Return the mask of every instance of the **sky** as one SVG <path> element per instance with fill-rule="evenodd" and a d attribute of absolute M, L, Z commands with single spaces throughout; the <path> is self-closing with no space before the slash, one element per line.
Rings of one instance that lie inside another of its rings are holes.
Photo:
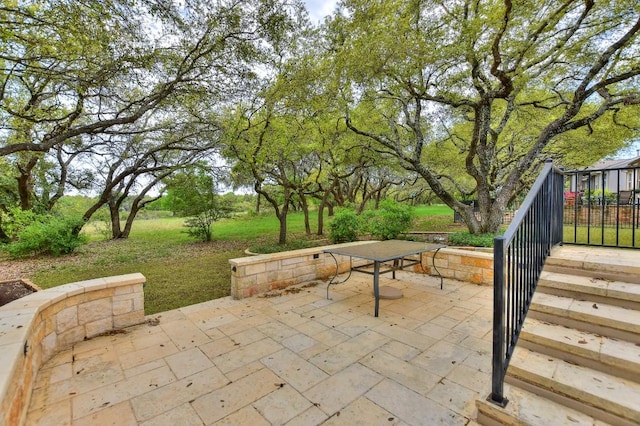
<path fill-rule="evenodd" d="M 323 18 L 328 15 L 332 12 L 338 0 L 303 0 L 306 6 L 310 16 L 310 18 L 313 23 L 317 23 L 322 22 Z"/>

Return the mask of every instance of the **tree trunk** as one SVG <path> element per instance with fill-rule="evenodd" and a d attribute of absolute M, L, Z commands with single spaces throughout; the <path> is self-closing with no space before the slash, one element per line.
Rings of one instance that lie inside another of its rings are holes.
<path fill-rule="evenodd" d="M 279 232 L 279 237 L 278 244 L 282 245 L 286 244 L 287 240 L 287 217 L 288 209 L 285 205 L 278 216 L 279 223 L 280 227 Z"/>
<path fill-rule="evenodd" d="M 131 207 L 131 209 L 125 223 L 124 229 L 121 233 L 119 238 L 125 239 L 129 237 L 132 227 L 132 225 L 137 214 L 141 209 L 138 203 L 134 202 Z"/>
<path fill-rule="evenodd" d="M 32 172 L 38 161 L 38 157 L 31 157 L 25 166 L 18 164 L 17 167 L 20 175 L 17 177 L 19 200 L 20 198 L 20 206 L 22 210 L 30 210 L 32 206 L 33 185 L 32 176 Z"/>
<path fill-rule="evenodd" d="M 324 220 L 323 215 L 324 217 L 324 212 L 325 202 L 326 201 L 322 200 L 319 205 L 318 208 L 317 230 L 317 235 L 319 236 L 323 235 Z"/>
<path fill-rule="evenodd" d="M 304 215 L 304 219 L 305 231 L 306 235 L 311 235 L 311 231 L 309 215 L 309 208 L 308 203 L 304 194 L 299 194 L 300 200 L 300 205 Z"/>
<path fill-rule="evenodd" d="M 118 204 L 114 200 L 110 200 L 107 204 L 109 208 L 111 223 L 111 227 L 112 239 L 117 239 L 122 238 L 122 233 L 120 221 L 119 211 Z"/>

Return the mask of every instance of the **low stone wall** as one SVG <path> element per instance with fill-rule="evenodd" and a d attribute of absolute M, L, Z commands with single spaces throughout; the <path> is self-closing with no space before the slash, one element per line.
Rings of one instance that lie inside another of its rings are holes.
<path fill-rule="evenodd" d="M 144 322 L 144 299 L 143 286 L 146 280 L 142 274 L 137 273 L 72 283 L 37 292 L 0 307 L 0 392 L 0 425 L 16 425 L 24 423 L 35 379 L 41 365 L 62 350 L 68 349 L 75 343 L 108 332 Z"/>
<path fill-rule="evenodd" d="M 332 256 L 322 252 L 326 248 L 368 243 L 372 241 L 359 242 L 297 250 L 232 259 L 230 261 L 232 271 L 231 280 L 231 296 L 236 300 L 302 283 L 317 280 L 327 281 L 335 274 L 337 261 L 340 274 L 348 271 L 350 266 L 349 257 L 336 255 L 336 261 Z M 493 285 L 493 254 L 472 249 L 444 248 L 439 251 L 435 260 L 435 266 L 442 276 L 483 285 Z M 433 252 L 427 252 L 422 255 L 421 264 L 413 267 L 413 272 L 437 275 L 433 267 Z M 354 266 L 365 262 L 354 260 Z"/>
<path fill-rule="evenodd" d="M 367 243 L 371 241 L 349 243 L 296 250 L 231 259 L 230 261 L 232 271 L 231 278 L 231 296 L 236 300 L 302 283 L 317 280 L 328 280 L 336 273 L 336 262 L 332 256 L 323 252 L 324 248 L 346 246 Z M 350 266 L 348 257 L 336 255 L 339 271 L 344 272 L 348 270 Z"/>
<path fill-rule="evenodd" d="M 487 251 L 483 249 L 467 248 L 444 248 L 439 251 L 435 259 L 435 266 L 443 277 L 455 279 L 480 285 L 493 285 L 493 251 Z M 422 268 L 425 273 L 432 275 L 436 274 L 433 267 L 433 252 L 427 252 L 423 254 Z"/>

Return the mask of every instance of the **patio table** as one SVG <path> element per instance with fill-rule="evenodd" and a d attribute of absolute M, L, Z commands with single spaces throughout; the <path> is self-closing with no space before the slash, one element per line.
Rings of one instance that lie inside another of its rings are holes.
<path fill-rule="evenodd" d="M 388 241 L 375 242 L 351 246 L 330 248 L 322 251 L 331 255 L 336 263 L 336 273 L 327 286 L 327 300 L 329 296 L 329 286 L 344 283 L 349 279 L 352 271 L 362 272 L 373 276 L 373 282 L 375 301 L 375 317 L 378 317 L 380 292 L 379 291 L 379 276 L 384 273 L 391 272 L 395 280 L 395 270 L 400 270 L 420 263 L 422 253 L 431 251 L 435 251 L 433 258 L 434 262 L 433 266 L 440 279 L 440 287 L 443 288 L 443 278 L 435 265 L 435 257 L 440 249 L 447 246 L 442 244 L 397 240 L 386 240 Z M 340 282 L 334 282 L 339 272 L 339 265 L 335 255 L 341 255 L 350 257 L 350 267 L 349 274 L 346 279 Z M 353 266 L 353 258 L 371 261 L 365 265 Z M 381 263 L 394 262 L 386 269 L 381 269 Z M 418 258 L 408 257 L 418 255 Z M 372 265 L 373 271 L 368 270 Z"/>

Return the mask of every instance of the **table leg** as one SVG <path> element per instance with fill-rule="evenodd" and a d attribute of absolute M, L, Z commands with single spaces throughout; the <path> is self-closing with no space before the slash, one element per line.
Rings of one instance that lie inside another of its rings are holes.
<path fill-rule="evenodd" d="M 373 283 L 374 287 L 375 305 L 375 317 L 378 317 L 379 305 L 379 278 L 380 262 L 376 261 L 374 261 L 374 279 Z"/>
<path fill-rule="evenodd" d="M 436 272 L 440 278 L 440 285 L 441 291 L 443 288 L 443 277 L 442 275 L 437 268 L 435 262 L 436 255 L 437 255 L 441 248 L 440 246 L 439 248 L 437 248 L 432 258 L 433 267 Z"/>
<path fill-rule="evenodd" d="M 339 271 L 339 264 L 337 259 L 334 255 L 333 253 L 329 253 L 334 260 L 334 261 L 336 265 L 336 271 L 333 278 L 330 279 L 327 285 L 326 294 L 326 298 L 329 299 L 329 287 L 332 285 L 342 284 L 346 282 L 350 277 L 353 269 L 352 264 L 352 259 L 350 256 L 350 266 L 348 274 L 346 278 L 342 281 L 333 281 L 338 277 Z"/>
<path fill-rule="evenodd" d="M 394 259 L 393 261 L 392 278 L 395 279 L 396 279 L 396 271 L 398 268 L 399 261 L 398 259 Z"/>

